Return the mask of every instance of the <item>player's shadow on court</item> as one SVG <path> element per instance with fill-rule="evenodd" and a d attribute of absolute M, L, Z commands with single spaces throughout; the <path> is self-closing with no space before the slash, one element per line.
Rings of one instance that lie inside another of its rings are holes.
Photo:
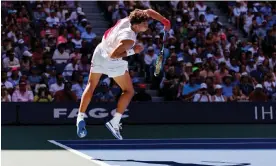
<path fill-rule="evenodd" d="M 133 162 L 142 163 L 153 164 L 157 164 L 171 166 L 213 166 L 209 164 L 208 165 L 202 164 L 185 163 L 180 163 L 173 161 L 149 161 L 133 160 L 110 160 L 100 159 L 96 159 L 94 160 L 105 161 L 122 162 Z M 224 166 L 245 166 L 250 165 L 249 163 L 245 163 L 235 164 L 228 165 L 230 164 L 228 163 Z M 212 165 L 215 166 L 217 165 Z"/>

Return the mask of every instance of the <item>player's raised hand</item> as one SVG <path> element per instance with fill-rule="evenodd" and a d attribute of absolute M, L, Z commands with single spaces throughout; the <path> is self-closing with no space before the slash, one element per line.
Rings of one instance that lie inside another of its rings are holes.
<path fill-rule="evenodd" d="M 136 44 L 133 48 L 134 52 L 137 54 L 138 54 L 144 50 L 144 47 L 140 44 Z"/>
<path fill-rule="evenodd" d="M 169 20 L 165 18 L 161 20 L 161 22 L 164 26 L 164 28 L 167 32 L 168 31 L 171 29 L 171 24 Z"/>

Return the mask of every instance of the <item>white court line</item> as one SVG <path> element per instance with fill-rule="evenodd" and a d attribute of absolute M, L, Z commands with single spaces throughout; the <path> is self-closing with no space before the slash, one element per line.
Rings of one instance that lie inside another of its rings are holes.
<path fill-rule="evenodd" d="M 90 161 L 95 164 L 99 165 L 100 166 L 113 166 L 111 165 L 110 165 L 101 161 L 94 160 L 94 158 L 78 151 L 67 146 L 57 142 L 53 140 L 47 140 L 51 143 L 56 145 L 69 151 L 70 152 L 71 152 Z"/>
<path fill-rule="evenodd" d="M 164 140 L 226 140 L 224 139 L 235 140 L 239 139 L 242 140 L 254 140 L 261 139 L 265 140 L 272 139 L 276 140 L 276 138 L 167 138 L 169 139 L 164 138 L 162 139 L 125 139 L 121 141 L 127 141 L 138 140 L 145 141 L 143 140 L 147 141 L 151 140 L 155 141 Z M 70 141 L 71 142 L 85 142 L 94 141 L 92 142 L 97 141 L 118 141 L 120 140 L 108 139 L 95 139 L 91 140 L 59 140 L 57 141 L 62 141 L 66 142 Z"/>
<path fill-rule="evenodd" d="M 203 145 L 224 145 L 224 144 L 226 145 L 231 144 L 229 145 L 242 144 L 276 144 L 276 142 L 237 142 L 235 143 L 131 143 L 127 144 L 129 143 L 121 144 L 68 144 L 66 145 L 71 145 L 72 147 L 72 145 L 76 146 L 81 145 L 94 145 L 92 146 L 97 145 L 97 146 L 101 145 L 109 145 L 113 146 L 112 145 L 116 146 L 125 145 L 200 145 L 198 144 Z"/>

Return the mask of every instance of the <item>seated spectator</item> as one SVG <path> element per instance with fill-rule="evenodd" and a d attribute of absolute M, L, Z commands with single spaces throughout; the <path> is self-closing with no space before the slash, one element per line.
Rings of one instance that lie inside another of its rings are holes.
<path fill-rule="evenodd" d="M 72 85 L 72 93 L 73 91 L 76 95 L 78 100 L 80 101 L 83 93 L 85 89 L 86 85 L 86 83 L 85 85 L 83 81 L 83 77 L 84 76 L 80 75 L 79 76 L 76 83 Z"/>
<path fill-rule="evenodd" d="M 72 62 L 67 64 L 64 70 L 63 75 L 67 80 L 71 80 L 72 75 L 73 71 L 78 71 L 78 63 L 77 65 L 78 60 L 77 57 L 73 57 L 72 60 Z"/>
<path fill-rule="evenodd" d="M 10 81 L 8 82 L 11 82 L 13 86 L 14 87 L 18 85 L 20 80 L 21 75 L 19 75 L 19 69 L 15 68 L 12 68 L 11 71 L 11 75 L 8 80 Z"/>
<path fill-rule="evenodd" d="M 78 99 L 77 98 L 76 94 L 71 90 L 72 88 L 72 84 L 70 82 L 66 81 L 65 81 L 64 85 L 64 89 L 62 90 L 57 91 L 54 95 L 54 101 L 57 102 L 77 102 Z"/>
<path fill-rule="evenodd" d="M 248 100 L 248 97 L 247 97 L 241 93 L 241 92 L 238 86 L 234 86 L 232 90 L 234 91 L 232 93 L 233 95 L 229 97 L 229 101 L 233 102 L 246 101 Z"/>
<path fill-rule="evenodd" d="M 219 68 L 219 69 L 214 72 L 215 78 L 216 78 L 215 81 L 216 84 L 221 84 L 222 82 L 222 78 L 227 75 L 228 75 L 229 72 L 228 71 L 226 67 L 226 64 L 223 60 L 221 63 L 220 61 Z"/>
<path fill-rule="evenodd" d="M 195 94 L 200 90 L 200 85 L 196 84 L 195 85 L 196 79 L 195 75 L 191 74 L 189 77 L 189 83 L 185 85 L 184 86 L 182 92 L 182 96 L 184 101 L 185 100 L 187 101 L 191 99 L 194 95 Z"/>
<path fill-rule="evenodd" d="M 32 66 L 31 70 L 31 74 L 28 78 L 29 83 L 30 83 L 32 88 L 34 88 L 36 84 L 40 83 L 41 79 L 41 75 L 38 73 L 40 72 L 38 67 L 36 66 Z"/>
<path fill-rule="evenodd" d="M 7 89 L 3 84 L 1 87 L 1 102 L 11 102 L 11 97 Z"/>
<path fill-rule="evenodd" d="M 81 39 L 81 35 L 79 31 L 77 31 L 75 36 L 76 37 L 72 39 L 72 41 L 75 45 L 75 49 L 81 49 L 82 47 L 82 41 L 84 40 Z"/>
<path fill-rule="evenodd" d="M 5 88 L 10 92 L 13 87 L 14 87 L 12 83 L 9 81 L 8 82 L 7 72 L 2 71 L 1 74 L 1 87 L 5 86 L 3 87 Z"/>
<path fill-rule="evenodd" d="M 146 94 L 145 88 L 146 90 L 146 85 L 144 84 L 139 84 L 138 92 L 134 95 L 132 101 L 140 101 L 138 102 L 145 101 L 152 101 L 152 97 L 147 93 Z"/>
<path fill-rule="evenodd" d="M 3 68 L 4 68 L 8 69 L 6 68 L 20 67 L 20 64 L 19 59 L 14 56 L 15 55 L 13 51 L 14 50 L 9 50 L 7 53 L 7 57 L 3 59 Z"/>
<path fill-rule="evenodd" d="M 57 74 L 56 77 L 56 83 L 50 85 L 50 87 L 49 91 L 51 92 L 52 96 L 54 96 L 56 92 L 64 89 L 64 85 L 63 81 L 64 83 L 64 79 L 62 75 L 63 74 Z"/>
<path fill-rule="evenodd" d="M 123 5 L 119 5 L 118 10 L 117 9 L 114 13 L 113 11 L 112 18 L 113 24 L 114 24 L 119 20 L 124 18 L 127 17 L 128 14 L 125 10 Z"/>
<path fill-rule="evenodd" d="M 13 102 L 33 102 L 34 96 L 33 97 L 33 93 L 32 91 L 27 89 L 27 85 L 26 81 L 20 81 L 19 84 L 19 89 L 18 89 L 13 92 L 12 99 Z"/>
<path fill-rule="evenodd" d="M 200 90 L 194 95 L 193 102 L 212 102 L 211 96 L 209 93 L 208 95 L 207 86 L 205 83 L 202 83 L 200 87 Z"/>
<path fill-rule="evenodd" d="M 82 40 L 88 42 L 88 43 L 92 43 L 92 40 L 96 38 L 97 37 L 95 33 L 92 32 L 92 26 L 91 25 L 87 25 L 86 27 L 86 31 L 81 34 L 81 36 Z"/>
<path fill-rule="evenodd" d="M 232 91 L 233 87 L 233 83 L 232 85 L 233 77 L 230 75 L 226 75 L 228 76 L 224 76 L 223 79 L 223 84 L 222 86 L 223 92 L 222 94 L 226 97 L 228 98 L 232 96 L 233 94 L 232 95 L 233 89 Z"/>
<path fill-rule="evenodd" d="M 65 45 L 63 44 L 59 44 L 57 47 L 57 48 L 54 53 L 52 58 L 56 63 L 57 64 L 67 63 L 68 59 L 69 59 L 69 55 L 65 50 Z"/>
<path fill-rule="evenodd" d="M 153 71 L 154 73 L 153 69 L 155 60 L 156 62 L 157 56 L 158 55 L 154 54 L 154 48 L 152 47 L 148 47 L 148 52 L 144 57 L 145 66 L 146 80 L 149 81 L 150 81 L 153 76 Z"/>
<path fill-rule="evenodd" d="M 47 17 L 46 20 L 50 27 L 52 27 L 56 25 L 59 25 L 60 23 L 60 21 L 58 17 L 56 17 L 56 11 L 53 9 L 51 9 L 50 14 L 51 15 Z"/>
<path fill-rule="evenodd" d="M 254 91 L 250 93 L 249 97 L 249 101 L 254 102 L 266 102 L 268 101 L 268 97 L 263 91 L 263 86 L 261 84 L 257 84 Z"/>
<path fill-rule="evenodd" d="M 222 95 L 222 86 L 218 84 L 215 86 L 215 95 L 212 96 L 212 101 L 215 102 L 227 102 L 227 98 L 226 97 Z"/>
<path fill-rule="evenodd" d="M 273 93 L 274 94 L 276 91 L 276 80 L 274 79 L 272 74 L 270 72 L 269 75 L 268 73 L 264 82 L 264 87 L 266 91 L 268 96 L 271 97 Z"/>
<path fill-rule="evenodd" d="M 38 86 L 38 92 L 36 96 L 35 94 L 34 101 L 35 102 L 52 102 L 52 97 L 49 92 L 46 85 L 44 84 L 40 84 L 39 88 Z"/>
<path fill-rule="evenodd" d="M 102 92 L 100 92 L 96 94 L 95 93 L 95 98 L 96 102 L 111 102 L 115 101 L 115 98 L 111 91 L 107 85 L 107 83 L 106 85 L 105 83 L 100 86 L 103 88 Z"/>

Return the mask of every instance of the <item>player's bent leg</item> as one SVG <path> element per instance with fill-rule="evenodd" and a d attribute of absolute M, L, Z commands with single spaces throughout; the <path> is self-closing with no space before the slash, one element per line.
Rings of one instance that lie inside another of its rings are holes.
<path fill-rule="evenodd" d="M 77 119 L 77 135 L 81 138 L 85 137 L 87 135 L 86 124 L 84 120 L 85 112 L 91 100 L 95 89 L 97 85 L 102 74 L 100 73 L 90 73 L 89 78 L 89 79 L 88 83 L 84 91 L 82 96 Z"/>
<path fill-rule="evenodd" d="M 124 75 L 112 78 L 115 80 L 115 81 L 121 88 L 123 92 L 122 95 L 121 95 L 117 105 L 117 109 L 115 114 L 112 120 L 106 123 L 106 126 L 112 133 L 116 138 L 121 140 L 123 139 L 120 133 L 121 126 L 120 122 L 122 115 L 129 104 L 134 94 L 134 90 L 131 78 L 128 72 L 126 71 Z"/>

